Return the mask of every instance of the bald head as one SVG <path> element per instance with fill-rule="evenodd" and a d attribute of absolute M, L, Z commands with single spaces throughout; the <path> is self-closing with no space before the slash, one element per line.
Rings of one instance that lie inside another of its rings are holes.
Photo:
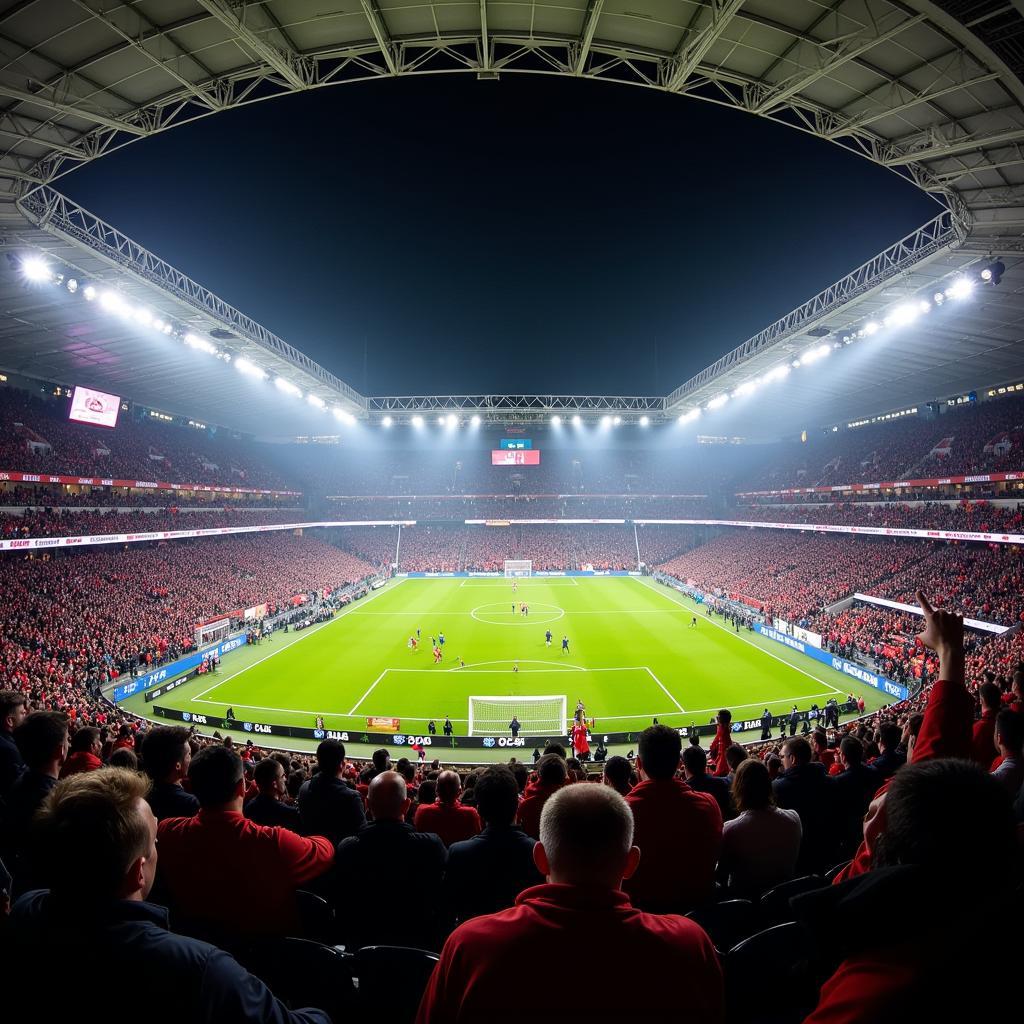
<path fill-rule="evenodd" d="M 461 790 L 461 781 L 459 776 L 455 771 L 447 770 L 440 773 L 437 779 L 436 786 L 436 791 L 438 799 L 445 803 L 452 803 L 457 799 Z"/>
<path fill-rule="evenodd" d="M 540 825 L 540 842 L 535 850 L 536 865 L 553 882 L 618 888 L 622 880 L 632 874 L 639 859 L 639 850 L 632 846 L 633 830 L 632 812 L 623 797 L 610 786 L 575 785 L 563 788 L 550 797 L 543 807 Z"/>
<path fill-rule="evenodd" d="M 370 811 L 375 821 L 392 820 L 403 820 L 408 807 L 407 791 L 405 781 L 396 771 L 386 771 L 374 777 L 369 785 L 367 799 Z"/>

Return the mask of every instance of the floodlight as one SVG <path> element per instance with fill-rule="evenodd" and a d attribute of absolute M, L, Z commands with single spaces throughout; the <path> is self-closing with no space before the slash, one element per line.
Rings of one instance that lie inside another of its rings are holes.
<path fill-rule="evenodd" d="M 134 310 L 132 315 L 136 321 L 146 326 L 151 325 L 153 317 L 150 311 L 142 306 Z"/>
<path fill-rule="evenodd" d="M 606 414 L 602 416 L 600 421 L 602 426 L 606 427 L 610 426 L 612 421 L 610 416 Z"/>
<path fill-rule="evenodd" d="M 188 332 L 183 339 L 184 343 L 190 347 L 204 352 L 213 355 L 217 353 L 217 349 L 213 344 L 202 338 Z"/>
<path fill-rule="evenodd" d="M 613 417 L 613 424 L 617 426 L 621 424 L 622 420 L 621 421 L 621 416 L 617 415 Z"/>
<path fill-rule="evenodd" d="M 126 305 L 118 294 L 112 291 L 106 290 L 100 296 L 100 302 L 103 308 L 109 312 L 122 313 L 126 311 Z"/>
<path fill-rule="evenodd" d="M 449 413 L 446 419 L 446 423 L 448 427 L 453 428 L 458 425 L 458 417 L 453 413 Z"/>
<path fill-rule="evenodd" d="M 723 393 L 708 402 L 706 408 L 709 410 L 715 410 L 726 404 L 729 399 L 728 394 Z"/>
<path fill-rule="evenodd" d="M 1002 275 L 1005 273 L 1005 264 L 1001 261 L 997 261 L 982 270 L 980 276 L 983 281 L 997 285 L 1000 283 Z"/>
<path fill-rule="evenodd" d="M 422 428 L 424 425 L 424 420 L 422 416 L 418 415 L 414 415 L 411 420 L 412 425 L 416 428 Z"/>
<path fill-rule="evenodd" d="M 699 407 L 690 410 L 680 415 L 679 421 L 682 424 L 688 423 L 700 417 L 701 411 Z"/>
<path fill-rule="evenodd" d="M 942 291 L 937 291 L 933 296 L 933 300 L 936 305 L 941 305 L 946 297 Z"/>
<path fill-rule="evenodd" d="M 21 265 L 22 272 L 27 280 L 34 282 L 48 281 L 51 277 L 51 272 L 49 267 L 45 260 L 37 256 L 31 256 L 22 260 Z"/>
<path fill-rule="evenodd" d="M 734 391 L 734 397 L 744 396 L 753 392 L 757 387 L 757 382 L 753 380 L 749 380 L 740 384 Z"/>
<path fill-rule="evenodd" d="M 974 286 L 974 282 L 970 279 L 966 277 L 958 277 L 945 291 L 946 298 L 959 299 L 964 299 L 970 295 Z"/>
<path fill-rule="evenodd" d="M 326 402 L 318 396 L 311 393 L 307 395 L 307 402 L 314 407 L 318 409 L 324 409 L 326 406 Z"/>
<path fill-rule="evenodd" d="M 911 323 L 917 318 L 920 313 L 919 307 L 908 303 L 899 306 L 892 310 L 887 319 L 890 324 L 897 326 L 902 326 Z"/>
<path fill-rule="evenodd" d="M 438 425 L 443 426 L 445 423 L 445 418 L 443 415 L 437 417 L 437 421 Z"/>
<path fill-rule="evenodd" d="M 580 426 L 582 421 L 579 414 L 575 414 L 572 418 L 572 422 L 574 426 Z"/>
<path fill-rule="evenodd" d="M 79 286 L 79 282 L 74 278 L 69 278 L 66 282 L 66 287 L 69 293 L 73 294 L 77 291 Z"/>
<path fill-rule="evenodd" d="M 236 369 L 245 374 L 262 379 L 266 379 L 268 374 L 263 370 L 244 357 L 240 356 L 235 358 L 234 363 Z"/>
<path fill-rule="evenodd" d="M 560 426 L 562 421 L 560 416 L 556 414 L 552 416 L 550 421 L 552 425 L 556 426 Z"/>
<path fill-rule="evenodd" d="M 97 295 L 96 289 L 91 285 L 87 285 L 83 290 L 83 295 L 87 301 L 94 301 Z"/>
<path fill-rule="evenodd" d="M 640 426 L 645 428 L 649 426 L 650 420 L 647 415 L 641 415 L 639 422 Z"/>
<path fill-rule="evenodd" d="M 918 302 L 918 310 L 920 314 L 928 313 L 931 309 L 931 303 L 923 299 Z"/>
<path fill-rule="evenodd" d="M 277 377 L 275 381 L 276 387 L 284 393 L 297 397 L 301 397 L 302 393 L 298 386 L 282 377 Z"/>
<path fill-rule="evenodd" d="M 481 421 L 481 417 L 478 415 L 473 415 L 470 420 L 471 426 L 476 427 L 480 425 Z"/>
<path fill-rule="evenodd" d="M 393 423 L 393 418 L 389 415 L 385 415 L 381 421 L 381 425 L 385 428 L 390 428 Z"/>
<path fill-rule="evenodd" d="M 874 321 L 870 321 L 865 324 L 863 329 L 865 334 L 868 336 L 872 336 L 874 334 L 880 329 L 880 325 Z"/>

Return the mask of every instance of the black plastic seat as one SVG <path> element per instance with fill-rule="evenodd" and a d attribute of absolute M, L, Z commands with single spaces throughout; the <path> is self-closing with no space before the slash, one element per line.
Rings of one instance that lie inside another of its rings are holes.
<path fill-rule="evenodd" d="M 822 888 L 826 883 L 820 875 L 807 875 L 784 882 L 762 895 L 759 906 L 761 914 L 766 923 L 777 923 L 794 920 L 789 902 L 793 897 L 812 890 Z"/>
<path fill-rule="evenodd" d="M 701 926 L 708 934 L 717 949 L 721 952 L 729 951 L 740 942 L 757 931 L 761 923 L 761 918 L 758 910 L 751 901 L 743 899 L 731 899 L 689 912 L 686 916 Z"/>
<path fill-rule="evenodd" d="M 839 874 L 852 863 L 852 860 L 847 860 L 836 865 L 828 870 L 823 877 L 826 884 L 831 885 Z"/>
<path fill-rule="evenodd" d="M 325 944 L 303 938 L 288 937 L 281 939 L 256 940 L 252 945 L 247 956 L 246 967 L 266 984 L 278 999 L 290 1008 L 316 1007 L 325 1011 L 337 1022 L 358 1015 L 359 1000 L 354 978 L 355 957 Z"/>
<path fill-rule="evenodd" d="M 295 894 L 296 906 L 301 924 L 302 937 L 329 945 L 333 943 L 335 936 L 335 918 L 334 911 L 323 897 L 305 890 L 297 890 Z"/>
<path fill-rule="evenodd" d="M 787 922 L 761 931 L 742 941 L 723 957 L 727 1015 L 730 1024 L 797 1024 L 815 1007 L 817 999 L 817 987 L 814 969 L 814 938 L 806 927 L 796 922 Z"/>
<path fill-rule="evenodd" d="M 364 1009 L 386 1007 L 388 1024 L 413 1024 L 424 990 L 439 959 L 437 954 L 417 948 L 379 945 L 360 948 L 355 954 L 355 971 L 358 982 L 360 1001 Z"/>

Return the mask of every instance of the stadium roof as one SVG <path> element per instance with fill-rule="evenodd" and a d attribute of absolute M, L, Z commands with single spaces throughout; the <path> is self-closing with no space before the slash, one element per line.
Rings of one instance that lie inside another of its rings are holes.
<path fill-rule="evenodd" d="M 797 353 L 828 328 L 840 331 L 973 262 L 1003 254 L 1006 273 L 982 298 L 901 331 L 877 358 L 879 343 L 849 349 L 841 375 L 809 372 L 755 401 L 733 405 L 728 422 L 746 432 L 833 420 L 879 411 L 964 388 L 980 380 L 1024 376 L 1021 336 L 1021 242 L 1024 223 L 1024 27 L 1020 2 L 863 0 L 706 0 L 575 0 L 447 4 L 366 0 L 343 7 L 282 0 L 247 4 L 216 0 L 146 0 L 118 7 L 95 0 L 23 0 L 0 5 L 0 227 L 7 250 L 40 249 L 90 281 L 118 283 L 129 301 L 145 304 L 187 330 L 213 337 L 231 356 L 242 355 L 350 415 L 368 416 L 372 404 L 326 370 L 140 247 L 65 201 L 53 187 L 61 176 L 130 142 L 242 104 L 347 82 L 445 72 L 491 77 L 530 71 L 634 84 L 740 109 L 829 141 L 907 177 L 935 197 L 944 212 L 934 224 L 738 348 L 668 397 L 664 412 L 673 415 L 714 399 Z M 131 326 L 20 290 L 0 267 L 4 365 L 40 376 L 119 388 L 139 401 L 261 433 L 271 412 L 283 430 L 309 430 L 313 409 L 260 400 L 253 381 L 180 345 L 147 343 Z"/>

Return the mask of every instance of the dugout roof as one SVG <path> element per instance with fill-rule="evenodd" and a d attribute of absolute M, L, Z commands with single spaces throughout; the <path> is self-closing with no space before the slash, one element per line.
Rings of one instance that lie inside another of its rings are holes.
<path fill-rule="evenodd" d="M 756 435 L 765 429 L 844 419 L 938 397 L 974 384 L 1024 377 L 1021 339 L 1024 208 L 1024 24 L 1021 0 L 911 0 L 566 0 L 435 2 L 385 0 L 229 2 L 225 0 L 147 0 L 119 5 L 100 0 L 21 0 L 0 4 L 0 233 L 9 252 L 36 247 L 198 331 L 220 331 L 224 350 L 251 357 L 350 414 L 367 417 L 378 407 L 291 346 L 59 195 L 61 176 L 121 146 L 238 105 L 347 82 L 445 72 L 488 78 L 532 71 L 632 84 L 735 108 L 838 145 L 907 177 L 936 198 L 938 221 L 733 351 L 670 395 L 661 409 L 666 417 L 706 403 L 826 336 L 855 324 L 983 259 L 1001 257 L 1007 269 L 1000 286 L 955 309 L 904 330 L 884 345 L 850 347 L 824 368 L 719 410 L 735 431 Z M 1 267 L 0 365 L 41 376 L 119 389 L 147 403 L 260 433 L 270 414 L 291 432 L 311 429 L 313 410 L 266 398 L 230 367 L 206 365 L 186 348 L 141 344 L 137 332 L 26 291 Z"/>

